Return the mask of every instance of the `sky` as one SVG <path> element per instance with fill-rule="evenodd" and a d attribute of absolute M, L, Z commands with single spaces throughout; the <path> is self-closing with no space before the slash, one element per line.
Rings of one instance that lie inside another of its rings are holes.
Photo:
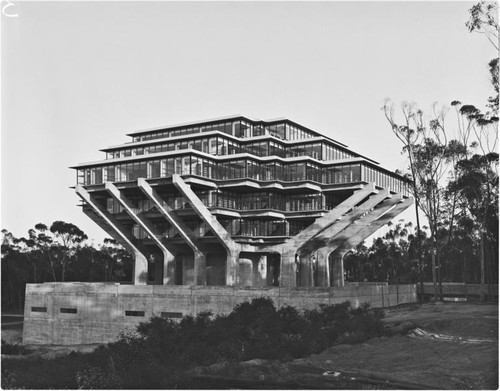
<path fill-rule="evenodd" d="M 18 17 L 1 16 L 1 227 L 20 237 L 36 224 L 62 220 L 77 225 L 98 245 L 107 235 L 77 207 L 79 199 L 72 188 L 76 182 L 76 173 L 69 166 L 106 158 L 98 149 L 131 141 L 126 134 L 137 130 L 239 114 L 261 119 L 285 117 L 348 145 L 352 150 L 376 160 L 385 168 L 404 170 L 407 166 L 398 141 L 392 133 L 381 109 L 386 97 L 399 106 L 402 101 L 416 102 L 425 112 L 435 103 L 448 106 L 453 99 L 483 107 L 491 91 L 487 63 L 498 54 L 482 35 L 469 33 L 465 25 L 472 2 L 144 2 L 46 1 L 24 2 L 12 0 L 7 12 Z M 410 221 L 414 213 L 412 208 L 400 216 Z M 450 111 L 446 122 L 453 128 L 454 113 Z"/>

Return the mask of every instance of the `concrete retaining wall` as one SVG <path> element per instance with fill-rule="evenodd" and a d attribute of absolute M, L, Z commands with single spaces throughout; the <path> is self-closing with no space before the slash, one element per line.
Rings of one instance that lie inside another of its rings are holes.
<path fill-rule="evenodd" d="M 211 311 L 217 314 L 229 313 L 238 304 L 256 297 L 270 297 L 278 308 L 286 304 L 301 309 L 315 309 L 319 303 L 333 304 L 349 301 L 356 307 L 365 302 L 369 303 L 373 307 L 385 307 L 417 301 L 416 285 L 358 284 L 349 284 L 341 288 L 287 288 L 279 287 L 239 288 L 224 286 L 121 285 L 116 283 L 74 283 L 63 283 L 27 284 L 23 336 L 23 344 L 54 344 L 58 345 L 104 343 L 114 341 L 121 331 L 134 330 L 138 323 L 146 321 L 153 315 L 160 315 L 174 317 L 185 315 L 195 315 L 202 311 Z"/>
<path fill-rule="evenodd" d="M 480 297 L 482 288 L 480 284 L 468 284 L 457 282 L 445 282 L 447 283 L 442 283 L 443 293 L 444 296 L 469 297 Z M 492 295 L 498 297 L 498 284 L 486 284 L 484 288 L 487 295 Z M 424 294 L 431 297 L 434 293 L 434 286 L 432 282 L 424 282 Z M 418 290 L 420 293 L 420 284 L 418 284 Z M 438 293 L 439 291 L 439 285 L 437 285 Z"/>

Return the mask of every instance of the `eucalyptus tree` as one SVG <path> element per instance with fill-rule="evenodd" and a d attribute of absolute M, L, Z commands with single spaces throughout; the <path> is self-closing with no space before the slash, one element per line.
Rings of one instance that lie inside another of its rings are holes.
<path fill-rule="evenodd" d="M 53 235 L 53 248 L 58 250 L 57 253 L 57 257 L 61 270 L 61 281 L 64 282 L 65 280 L 68 263 L 73 260 L 77 251 L 83 242 L 88 238 L 86 234 L 74 224 L 61 221 L 54 221 L 50 228 L 50 231 Z"/>
<path fill-rule="evenodd" d="M 408 175 L 412 182 L 411 191 L 415 201 L 415 208 L 417 228 L 417 247 L 421 288 L 423 292 L 423 272 L 424 264 L 421 247 L 421 241 L 422 233 L 419 214 L 420 209 L 428 220 L 431 235 L 430 239 L 432 244 L 432 271 L 435 300 L 438 296 L 437 281 L 441 282 L 437 236 L 438 231 L 445 218 L 446 211 L 443 207 L 445 184 L 446 177 L 450 170 L 449 157 L 450 153 L 448 137 L 445 128 L 445 108 L 438 109 L 435 103 L 430 118 L 426 118 L 423 111 L 417 108 L 415 104 L 405 103 L 401 105 L 402 118 L 400 123 L 396 118 L 394 107 L 390 100 L 386 100 L 382 109 L 393 133 L 403 144 L 402 153 L 407 154 L 409 165 L 409 171 Z M 442 289 L 440 289 L 440 297 L 442 294 Z"/>

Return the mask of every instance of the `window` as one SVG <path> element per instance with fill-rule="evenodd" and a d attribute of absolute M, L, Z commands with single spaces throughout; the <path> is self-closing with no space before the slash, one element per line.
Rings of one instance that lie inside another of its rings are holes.
<path fill-rule="evenodd" d="M 75 308 L 60 308 L 60 312 L 63 313 L 68 313 L 75 314 L 77 313 L 77 309 Z"/>
<path fill-rule="evenodd" d="M 126 310 L 125 312 L 125 316 L 143 317 L 145 316 L 145 312 L 144 311 L 140 311 Z"/>
<path fill-rule="evenodd" d="M 161 317 L 166 318 L 178 318 L 176 319 L 182 318 L 183 314 L 180 312 L 161 312 Z"/>

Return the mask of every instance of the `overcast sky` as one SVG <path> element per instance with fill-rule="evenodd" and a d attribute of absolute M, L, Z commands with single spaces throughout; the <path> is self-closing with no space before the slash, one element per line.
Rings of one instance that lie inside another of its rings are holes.
<path fill-rule="evenodd" d="M 465 25 L 472 2 L 96 2 L 23 2 L 12 0 L 8 11 L 19 16 L 11 18 L 1 15 L 1 226 L 19 237 L 40 221 L 48 225 L 58 219 L 76 224 L 98 243 L 107 235 L 76 206 L 79 198 L 70 187 L 75 185 L 77 175 L 68 166 L 104 158 L 99 149 L 129 141 L 125 134 L 135 130 L 238 114 L 264 119 L 286 117 L 348 145 L 352 149 L 377 161 L 390 170 L 405 169 L 405 161 L 400 154 L 401 146 L 392 134 L 380 109 L 386 96 L 396 102 L 413 101 L 426 111 L 436 101 L 445 106 L 455 99 L 482 107 L 491 93 L 487 63 L 497 54 L 483 36 L 468 33 Z M 450 111 L 448 123 L 453 126 L 453 115 Z"/>

